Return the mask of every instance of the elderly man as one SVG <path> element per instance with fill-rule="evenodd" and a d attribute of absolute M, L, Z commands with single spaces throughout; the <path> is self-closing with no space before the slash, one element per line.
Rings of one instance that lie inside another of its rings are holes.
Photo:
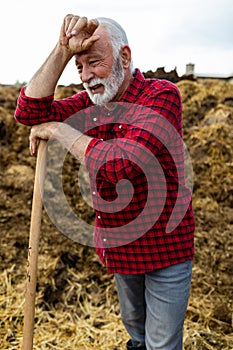
<path fill-rule="evenodd" d="M 122 321 L 131 338 L 126 345 L 128 349 L 140 349 L 181 350 L 183 326 L 190 290 L 193 253 L 193 240 L 195 225 L 191 202 L 191 194 L 184 181 L 184 162 L 182 140 L 181 98 L 176 86 L 165 80 L 145 79 L 139 69 L 133 69 L 130 49 L 125 32 L 120 25 L 113 20 L 105 18 L 89 20 L 85 17 L 67 15 L 63 22 L 58 43 L 42 66 L 37 72 L 27 86 L 22 88 L 15 113 L 16 120 L 26 125 L 32 126 L 30 137 L 30 149 L 32 156 L 36 154 L 39 139 L 56 139 L 87 167 L 90 177 L 90 183 L 96 215 L 95 230 L 95 246 L 100 259 L 107 267 L 109 273 L 114 273 L 120 304 Z M 62 100 L 54 100 L 54 93 L 58 80 L 71 57 L 75 57 L 75 63 L 85 90 Z M 121 183 L 120 195 L 117 186 Z M 67 122 L 72 115 L 72 123 Z M 126 186 L 129 181 L 133 186 Z"/>

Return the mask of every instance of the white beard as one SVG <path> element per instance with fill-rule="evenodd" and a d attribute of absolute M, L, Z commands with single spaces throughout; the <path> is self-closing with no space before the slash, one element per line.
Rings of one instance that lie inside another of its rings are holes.
<path fill-rule="evenodd" d="M 94 78 L 88 83 L 83 83 L 84 88 L 87 90 L 89 96 L 94 104 L 101 105 L 107 104 L 108 103 L 113 100 L 123 82 L 124 78 L 124 70 L 121 63 L 120 57 L 119 57 L 115 60 L 111 74 L 108 78 L 104 79 L 98 78 Z M 104 87 L 104 93 L 99 93 L 93 94 L 90 88 L 91 87 L 96 85 L 101 83 Z"/>

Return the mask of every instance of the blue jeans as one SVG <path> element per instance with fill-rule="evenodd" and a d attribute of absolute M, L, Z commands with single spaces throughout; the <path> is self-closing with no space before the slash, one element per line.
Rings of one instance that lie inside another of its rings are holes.
<path fill-rule="evenodd" d="M 131 338 L 134 347 L 146 345 L 146 350 L 182 350 L 183 326 L 189 297 L 192 274 L 192 261 L 187 262 L 170 266 L 166 268 L 159 269 L 149 273 L 133 275 L 131 274 L 115 274 L 115 278 L 121 312 L 122 321 Z"/>

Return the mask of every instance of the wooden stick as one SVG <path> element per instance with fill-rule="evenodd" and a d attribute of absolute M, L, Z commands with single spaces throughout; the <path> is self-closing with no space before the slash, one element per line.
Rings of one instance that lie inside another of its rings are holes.
<path fill-rule="evenodd" d="M 43 203 L 43 191 L 45 174 L 46 166 L 46 140 L 40 140 L 38 149 L 36 166 L 35 173 L 34 189 L 33 194 L 32 206 L 31 215 L 30 234 L 29 238 L 28 259 L 28 267 L 26 287 L 25 300 L 24 318 L 23 337 L 23 350 L 29 350 L 33 349 L 34 318 L 35 314 L 35 299 L 36 293 L 37 271 L 38 259 L 39 243 L 41 227 L 42 211 Z"/>

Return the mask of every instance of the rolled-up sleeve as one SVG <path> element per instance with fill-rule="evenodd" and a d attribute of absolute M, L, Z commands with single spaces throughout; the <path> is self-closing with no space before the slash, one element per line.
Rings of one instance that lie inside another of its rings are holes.
<path fill-rule="evenodd" d="M 47 122 L 49 117 L 51 114 L 51 106 L 54 99 L 54 95 L 49 96 L 41 98 L 35 98 L 29 97 L 25 95 L 25 87 L 23 87 L 20 92 L 17 102 L 17 104 L 14 116 L 15 120 L 23 124 L 28 126 L 35 125 L 40 123 Z"/>
<path fill-rule="evenodd" d="M 87 97 L 86 93 L 80 92 L 70 97 L 58 100 L 54 100 L 54 95 L 52 95 L 40 98 L 33 98 L 25 95 L 25 87 L 23 87 L 20 92 L 17 102 L 17 104 L 14 116 L 15 120 L 25 125 L 30 126 L 52 121 L 62 122 L 76 113 L 88 107 L 89 101 Z"/>

